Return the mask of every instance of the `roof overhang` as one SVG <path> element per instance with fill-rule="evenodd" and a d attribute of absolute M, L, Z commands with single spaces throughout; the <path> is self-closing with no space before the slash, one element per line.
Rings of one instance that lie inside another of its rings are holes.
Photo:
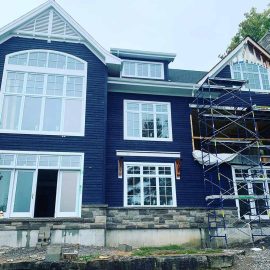
<path fill-rule="evenodd" d="M 174 61 L 176 54 L 172 53 L 154 52 L 148 51 L 134 50 L 115 48 L 111 48 L 110 51 L 112 54 L 121 58 L 130 58 L 134 59 L 143 60 L 162 61 L 169 62 L 167 63 Z"/>
<path fill-rule="evenodd" d="M 120 78 L 112 77 L 108 77 L 108 91 L 111 92 L 129 93 L 140 94 L 164 95 L 171 96 L 178 96 L 193 97 L 195 91 L 199 88 L 199 84 L 170 82 L 149 80 L 137 79 Z"/>
<path fill-rule="evenodd" d="M 17 19 L 0 29 L 0 44 L 13 36 L 18 36 L 16 29 L 20 26 L 36 16 L 47 10 L 51 8 L 55 9 L 61 16 L 67 20 L 70 25 L 75 28 L 78 33 L 82 36 L 82 40 L 74 40 L 70 42 L 79 42 L 85 44 L 102 62 L 110 67 L 115 67 L 121 65 L 121 59 L 107 51 L 84 29 L 58 4 L 53 0 L 48 1 L 29 12 Z M 41 38 L 43 37 L 36 36 L 33 38 Z M 120 70 L 120 66 L 118 69 Z"/>
<path fill-rule="evenodd" d="M 237 53 L 239 53 L 242 48 L 247 44 L 251 44 L 253 46 L 263 54 L 266 58 L 270 59 L 270 55 L 266 50 L 250 37 L 248 36 L 233 50 L 216 65 L 197 83 L 200 85 L 205 82 L 206 79 L 210 77 L 215 77 L 218 73 L 220 71 L 235 57 Z"/>

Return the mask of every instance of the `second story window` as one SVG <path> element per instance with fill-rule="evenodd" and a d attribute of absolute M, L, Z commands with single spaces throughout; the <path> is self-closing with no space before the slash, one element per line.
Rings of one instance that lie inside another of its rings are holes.
<path fill-rule="evenodd" d="M 164 67 L 163 63 L 150 62 L 136 61 L 127 61 L 127 60 L 123 62 L 122 73 L 122 77 L 133 77 L 140 78 L 159 79 L 164 79 Z"/>
<path fill-rule="evenodd" d="M 58 135 L 84 135 L 85 106 L 87 67 L 84 61 L 69 55 L 53 51 L 33 50 L 35 51 L 25 51 L 9 55 L 6 58 L 1 90 L 1 105 L 0 132 Z"/>
<path fill-rule="evenodd" d="M 170 103 L 160 102 L 136 101 L 128 100 L 124 100 L 124 139 L 144 140 L 165 141 L 172 141 L 171 115 Z"/>
<path fill-rule="evenodd" d="M 252 63 L 248 63 L 243 61 L 241 62 L 237 62 L 232 65 L 233 77 L 235 79 L 244 80 L 248 80 L 248 85 L 247 83 L 246 87 L 251 89 L 252 90 L 270 90 L 269 77 L 269 73 L 268 69 L 260 65 Z"/>

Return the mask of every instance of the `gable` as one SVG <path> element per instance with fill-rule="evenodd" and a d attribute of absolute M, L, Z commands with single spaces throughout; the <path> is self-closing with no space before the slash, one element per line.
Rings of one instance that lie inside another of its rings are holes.
<path fill-rule="evenodd" d="M 79 42 L 87 46 L 103 63 L 107 65 L 112 72 L 120 73 L 121 59 L 113 55 L 106 50 L 86 31 L 57 3 L 53 0 L 48 0 L 48 1 L 34 9 L 28 13 L 0 29 L 0 44 L 13 36 L 17 36 L 38 38 L 61 41 Z"/>
<path fill-rule="evenodd" d="M 24 34 L 32 36 L 45 36 L 49 38 L 55 38 L 72 39 L 83 40 L 83 37 L 79 35 L 77 31 L 71 26 L 69 22 L 65 19 L 54 9 L 50 8 L 51 9 L 46 10 L 23 24 L 13 31 L 19 34 Z"/>
<path fill-rule="evenodd" d="M 244 63 L 251 64 L 255 64 L 264 68 L 269 69 L 270 67 L 270 54 L 262 47 L 259 44 L 249 37 L 246 37 L 239 45 L 224 58 L 205 75 L 197 84 L 203 84 L 208 77 L 218 77 L 218 74 L 227 66 L 232 66 L 235 64 Z"/>

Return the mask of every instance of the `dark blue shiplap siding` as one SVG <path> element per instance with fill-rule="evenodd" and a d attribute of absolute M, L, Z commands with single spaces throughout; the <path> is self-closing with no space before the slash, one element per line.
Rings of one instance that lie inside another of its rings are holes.
<path fill-rule="evenodd" d="M 108 93 L 108 121 L 107 152 L 106 185 L 106 202 L 112 206 L 123 206 L 123 179 L 118 179 L 117 172 L 117 163 L 116 150 L 160 151 L 166 151 L 181 152 L 182 163 L 181 176 L 181 180 L 176 180 L 177 198 L 177 202 L 178 206 L 205 206 L 204 193 L 204 184 L 202 178 L 202 170 L 201 165 L 194 161 L 192 155 L 192 145 L 190 123 L 190 112 L 189 105 L 193 98 L 161 96 L 114 93 Z M 123 99 L 138 100 L 171 102 L 173 142 L 160 142 L 129 140 L 123 140 Z M 164 162 L 174 162 L 176 159 L 166 158 L 135 157 L 129 158 L 125 157 L 124 161 Z"/>
<path fill-rule="evenodd" d="M 100 203 L 104 203 L 105 155 L 106 120 L 107 110 L 107 67 L 85 46 L 81 44 L 75 44 L 64 42 L 56 42 L 52 41 L 49 43 L 44 40 L 16 38 L 12 38 L 0 45 L 0 81 L 2 78 L 3 68 L 6 54 L 12 53 L 17 51 L 33 49 L 45 49 L 54 50 L 70 54 L 85 60 L 88 64 L 87 93 L 86 112 L 85 133 L 85 137 L 65 136 L 26 135 L 18 134 L 0 134 L 0 150 L 42 151 L 85 152 L 83 195 L 83 204 Z"/>
<path fill-rule="evenodd" d="M 215 77 L 226 78 L 231 78 L 231 72 L 230 65 L 226 65 Z"/>

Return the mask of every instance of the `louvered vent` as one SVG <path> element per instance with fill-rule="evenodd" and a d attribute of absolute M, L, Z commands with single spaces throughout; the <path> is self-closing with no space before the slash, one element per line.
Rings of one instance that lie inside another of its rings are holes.
<path fill-rule="evenodd" d="M 49 11 L 48 11 L 38 16 L 34 19 L 24 25 L 18 29 L 20 31 L 36 33 L 48 33 L 49 19 Z"/>
<path fill-rule="evenodd" d="M 71 38 L 81 38 L 80 36 L 74 28 L 60 15 L 53 9 L 51 9 L 44 12 L 33 19 L 27 22 L 16 30 L 19 33 L 28 33 L 33 35 L 44 34 L 42 35 L 47 34 L 49 38 L 50 37 L 56 36 L 58 38 L 62 38 L 60 37 L 66 38 L 70 37 Z"/>
<path fill-rule="evenodd" d="M 54 11 L 53 16 L 52 31 L 52 35 L 59 35 L 66 36 L 79 37 L 78 35 L 68 23 L 61 17 L 55 12 Z"/>

